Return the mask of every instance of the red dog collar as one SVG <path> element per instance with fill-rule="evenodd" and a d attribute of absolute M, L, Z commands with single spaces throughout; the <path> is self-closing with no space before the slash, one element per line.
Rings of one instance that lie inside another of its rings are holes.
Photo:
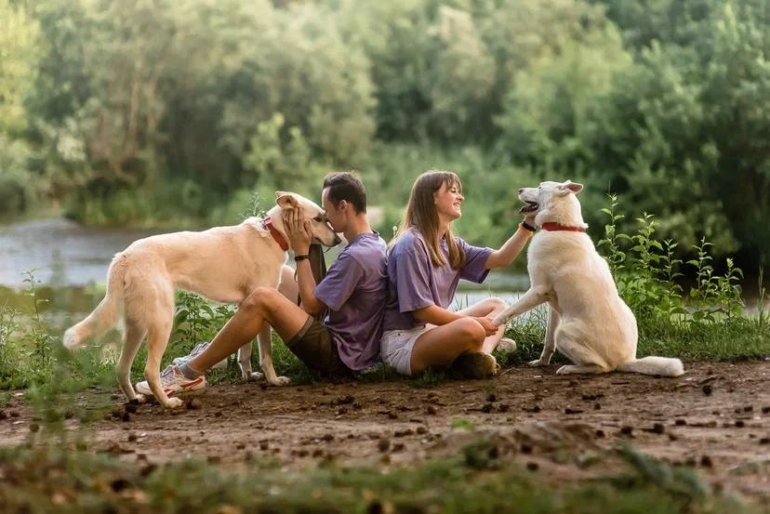
<path fill-rule="evenodd" d="M 263 227 L 268 230 L 273 238 L 279 245 L 283 251 L 289 251 L 289 245 L 284 237 L 273 225 L 271 217 L 266 217 L 262 222 Z"/>
<path fill-rule="evenodd" d="M 567 231 L 580 232 L 585 233 L 586 229 L 582 227 L 568 226 L 563 225 L 556 223 L 548 222 L 542 224 L 541 228 L 548 231 Z"/>

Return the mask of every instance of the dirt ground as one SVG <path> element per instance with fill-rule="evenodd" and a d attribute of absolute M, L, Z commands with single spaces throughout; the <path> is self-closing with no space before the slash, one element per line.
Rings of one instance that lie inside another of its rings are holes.
<path fill-rule="evenodd" d="M 694 465 L 712 486 L 734 491 L 770 505 L 770 361 L 737 363 L 687 363 L 684 377 L 665 379 L 626 374 L 578 377 L 556 376 L 555 369 L 508 368 L 491 381 L 451 381 L 423 389 L 407 382 L 353 382 L 269 388 L 260 383 L 212 385 L 204 394 L 189 400 L 187 408 L 169 412 L 156 405 L 123 405 L 116 394 L 115 407 L 104 420 L 92 424 L 91 450 L 115 453 L 126 459 L 161 463 L 197 455 L 226 468 L 267 455 L 291 467 L 310 467 L 331 459 L 339 464 L 405 465 L 457 454 L 463 446 L 485 435 L 494 447 L 494 457 L 555 480 L 580 480 L 618 467 L 612 448 L 625 439 L 642 451 L 669 463 Z M 22 444 L 37 427 L 29 409 L 17 398 L 0 413 L 0 446 Z M 93 400 L 94 392 L 86 391 L 78 399 L 86 404 Z"/>

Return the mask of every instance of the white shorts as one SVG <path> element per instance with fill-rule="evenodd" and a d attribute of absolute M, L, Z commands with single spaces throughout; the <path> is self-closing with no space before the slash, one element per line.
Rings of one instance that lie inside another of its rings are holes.
<path fill-rule="evenodd" d="M 388 366 L 393 368 L 399 373 L 404 375 L 411 376 L 411 366 L 410 364 L 412 351 L 416 340 L 433 326 L 405 330 L 386 330 L 383 334 L 381 344 L 381 356 L 384 363 Z"/>

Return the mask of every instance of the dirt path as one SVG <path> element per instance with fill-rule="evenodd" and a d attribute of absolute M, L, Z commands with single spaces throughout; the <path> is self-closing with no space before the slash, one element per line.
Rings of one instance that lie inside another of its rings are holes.
<path fill-rule="evenodd" d="M 764 502 L 770 502 L 770 362 L 687 364 L 688 374 L 678 379 L 662 379 L 626 374 L 576 378 L 555 376 L 555 369 L 510 368 L 492 381 L 456 381 L 429 388 L 417 388 L 407 382 L 321 384 L 271 389 L 257 384 L 215 385 L 182 411 L 166 412 L 157 405 L 119 406 L 103 421 L 93 424 L 92 449 L 157 463 L 198 455 L 228 467 L 255 457 L 270 456 L 290 466 L 306 467 L 329 459 L 341 464 L 359 463 L 385 465 L 411 464 L 440 456 L 454 455 L 466 444 L 488 435 L 495 459 L 514 462 L 550 478 L 575 480 L 611 469 L 618 462 L 610 450 L 621 440 L 628 440 L 639 449 L 669 463 L 694 465 L 713 486 L 731 489 Z M 11 403 L 0 418 L 0 446 L 19 444 L 28 437 L 33 421 L 28 407 Z M 94 393 L 84 393 L 79 401 L 90 402 Z"/>

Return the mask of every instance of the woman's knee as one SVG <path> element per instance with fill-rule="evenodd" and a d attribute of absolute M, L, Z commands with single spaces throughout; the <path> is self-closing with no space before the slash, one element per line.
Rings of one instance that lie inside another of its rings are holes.
<path fill-rule="evenodd" d="M 469 344 L 470 349 L 475 349 L 476 345 L 480 347 L 486 337 L 486 333 L 484 328 L 477 320 L 472 317 L 464 317 L 454 322 L 457 336 Z"/>
<path fill-rule="evenodd" d="M 496 297 L 490 297 L 481 301 L 480 304 L 484 306 L 485 310 L 488 310 L 489 314 L 495 314 L 501 312 L 506 309 L 508 305 L 502 298 Z"/>

